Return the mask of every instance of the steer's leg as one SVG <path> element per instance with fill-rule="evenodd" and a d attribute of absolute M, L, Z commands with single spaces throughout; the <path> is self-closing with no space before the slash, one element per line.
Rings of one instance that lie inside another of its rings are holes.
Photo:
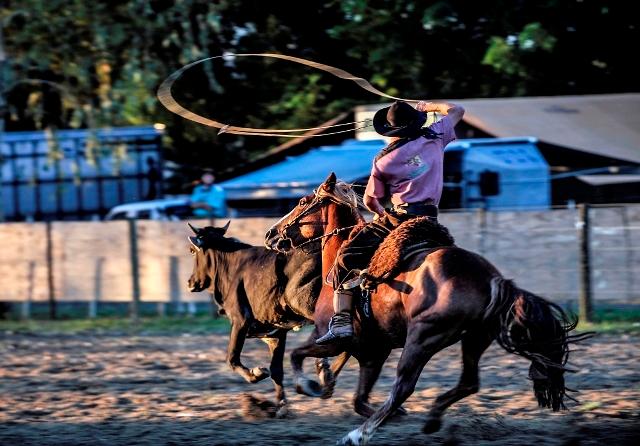
<path fill-rule="evenodd" d="M 286 416 L 287 411 L 285 393 L 283 386 L 283 361 L 285 349 L 287 332 L 286 330 L 281 330 L 277 332 L 275 337 L 271 338 L 265 338 L 264 341 L 268 344 L 271 355 L 270 372 L 272 381 L 273 381 L 276 393 L 276 397 L 278 408 L 276 415 L 278 418 Z"/>
<path fill-rule="evenodd" d="M 227 356 L 227 362 L 233 371 L 237 373 L 250 383 L 254 383 L 263 380 L 269 376 L 268 369 L 256 367 L 249 369 L 242 364 L 240 358 L 241 353 L 244 343 L 251 321 L 243 318 L 235 318 L 231 320 L 231 330 L 228 347 Z"/>

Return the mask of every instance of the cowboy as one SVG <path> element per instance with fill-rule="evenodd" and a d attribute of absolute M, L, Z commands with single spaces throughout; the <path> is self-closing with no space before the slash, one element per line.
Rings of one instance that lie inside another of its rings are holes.
<path fill-rule="evenodd" d="M 380 110 L 374 115 L 373 126 L 378 134 L 391 138 L 390 143 L 375 157 L 364 197 L 364 205 L 375 214 L 374 220 L 369 223 L 341 247 L 334 265 L 333 278 L 334 293 L 333 304 L 334 313 L 329 324 L 328 332 L 315 342 L 320 345 L 329 344 L 341 340 L 348 340 L 353 337 L 352 310 L 354 291 L 362 282 L 361 270 L 365 268 L 377 248 L 388 234 L 403 222 L 419 216 L 425 216 L 437 220 L 438 208 L 443 186 L 443 160 L 445 147 L 456 138 L 454 128 L 464 115 L 463 107 L 449 103 L 418 102 L 415 109 L 404 101 L 398 101 L 390 106 Z M 423 129 L 427 112 L 435 112 L 444 115 L 442 119 Z M 386 198 L 390 198 L 393 208 L 386 211 L 381 202 Z"/>

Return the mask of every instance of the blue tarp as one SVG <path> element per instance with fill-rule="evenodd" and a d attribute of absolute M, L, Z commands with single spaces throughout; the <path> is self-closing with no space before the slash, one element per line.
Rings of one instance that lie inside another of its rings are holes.
<path fill-rule="evenodd" d="M 348 140 L 339 146 L 325 146 L 313 149 L 306 153 L 298 156 L 288 158 L 281 162 L 233 179 L 220 183 L 227 193 L 228 199 L 265 198 L 296 198 L 308 193 L 320 184 L 331 172 L 335 172 L 339 179 L 349 182 L 368 177 L 370 172 L 373 158 L 386 145 L 383 140 Z"/>

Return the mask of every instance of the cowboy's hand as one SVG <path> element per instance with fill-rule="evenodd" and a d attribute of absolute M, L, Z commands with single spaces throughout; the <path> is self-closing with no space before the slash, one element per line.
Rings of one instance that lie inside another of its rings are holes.
<path fill-rule="evenodd" d="M 417 111 L 426 112 L 432 111 L 433 107 L 432 108 L 432 103 L 427 101 L 419 101 L 416 105 L 416 107 L 415 107 Z"/>

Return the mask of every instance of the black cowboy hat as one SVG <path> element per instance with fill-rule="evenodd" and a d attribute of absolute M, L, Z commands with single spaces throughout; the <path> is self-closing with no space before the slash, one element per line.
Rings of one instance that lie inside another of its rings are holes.
<path fill-rule="evenodd" d="M 396 101 L 391 106 L 378 110 L 374 116 L 373 121 L 374 128 L 377 133 L 384 136 L 407 137 L 415 136 L 423 126 L 427 119 L 426 114 L 417 110 L 404 101 Z"/>

